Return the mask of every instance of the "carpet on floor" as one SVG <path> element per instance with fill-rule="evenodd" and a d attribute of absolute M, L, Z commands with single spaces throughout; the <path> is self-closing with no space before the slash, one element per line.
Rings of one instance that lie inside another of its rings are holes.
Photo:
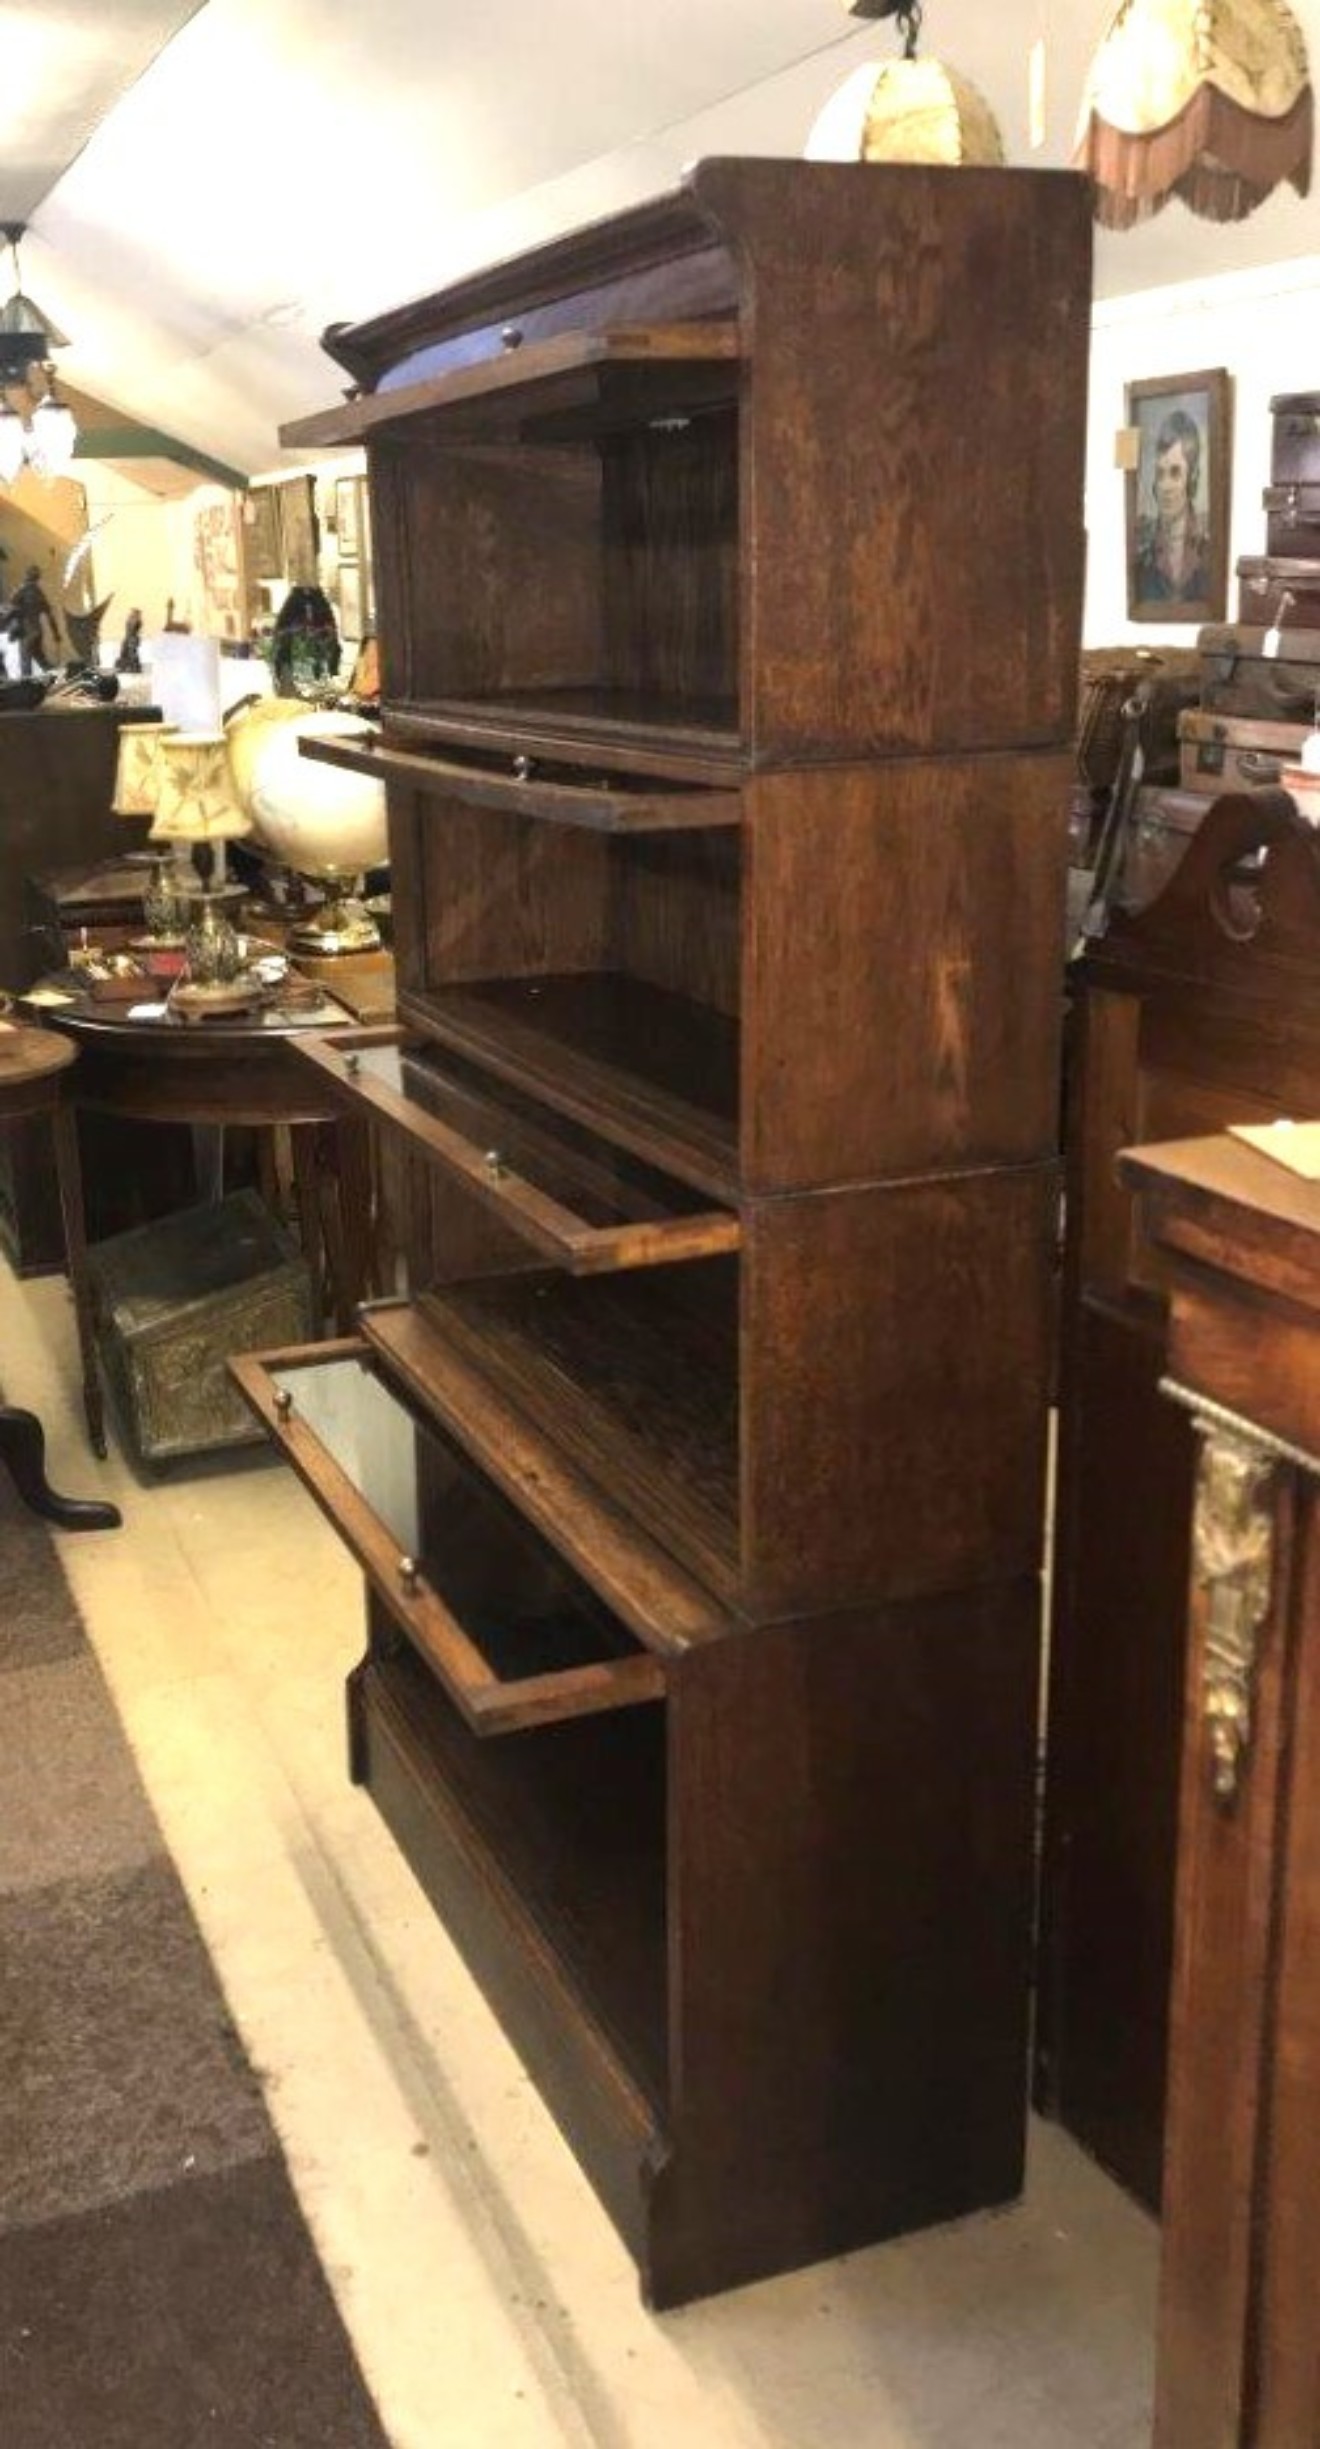
<path fill-rule="evenodd" d="M 277 2137 L 79 1617 L 51 1535 L 23 1509 L 0 1471 L 0 2441 L 5 2449 L 383 2449 L 387 2444 L 296 2199 Z"/>

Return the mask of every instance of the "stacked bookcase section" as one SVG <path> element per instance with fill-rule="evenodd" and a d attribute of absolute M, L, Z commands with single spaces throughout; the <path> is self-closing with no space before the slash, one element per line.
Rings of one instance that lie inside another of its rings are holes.
<path fill-rule="evenodd" d="M 1033 1781 L 1068 783 L 1078 655 L 1089 278 L 1087 191 L 1070 175 L 711 160 L 667 196 L 329 341 L 357 396 L 284 434 L 300 448 L 367 444 L 385 692 L 379 741 L 318 748 L 387 780 L 400 1029 L 307 1052 L 407 1152 L 406 1293 L 365 1313 L 355 1349 L 241 1365 L 253 1399 L 353 1542 L 369 1580 L 370 1647 L 351 1688 L 352 1759 L 484 1984 L 663 2305 L 1013 2195 L 1023 2155 Z"/>

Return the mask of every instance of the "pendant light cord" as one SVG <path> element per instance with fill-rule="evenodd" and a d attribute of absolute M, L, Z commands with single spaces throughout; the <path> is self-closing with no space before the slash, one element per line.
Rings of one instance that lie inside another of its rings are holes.
<path fill-rule="evenodd" d="M 904 59 L 910 61 L 915 59 L 923 12 L 921 0 L 904 0 L 895 12 L 898 26 L 904 41 Z"/>

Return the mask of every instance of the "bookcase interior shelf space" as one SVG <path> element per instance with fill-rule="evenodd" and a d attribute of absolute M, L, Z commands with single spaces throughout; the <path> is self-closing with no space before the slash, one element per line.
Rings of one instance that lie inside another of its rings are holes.
<path fill-rule="evenodd" d="M 566 1978 L 625 2071 L 654 2106 L 658 2130 L 668 2091 L 665 1864 L 665 1731 L 662 1705 L 621 1713 L 602 1741 L 602 1720 L 585 1719 L 521 1734 L 510 1744 L 473 1744 L 416 1657 L 384 1635 L 380 1673 L 386 1706 L 429 1789 L 444 1791 L 446 1806 L 529 1932 L 547 1933 Z"/>
<path fill-rule="evenodd" d="M 422 1558 L 405 1588 L 382 1520 L 279 1392 L 280 1355 L 235 1364 L 251 1403 L 342 1524 L 368 1578 L 367 1649 L 349 1689 L 349 1754 L 636 2258 L 648 2301 L 664 2306 L 1010 2198 L 1021 2185 L 1063 902 L 1080 616 L 1090 277 L 1088 192 L 1072 174 L 743 160 L 700 162 L 677 190 L 327 340 L 359 395 L 281 439 L 366 446 L 383 675 L 379 734 L 309 751 L 382 780 L 388 799 L 399 1031 L 305 1042 L 302 1054 L 388 1142 L 403 1278 L 397 1299 L 364 1310 L 357 1361 L 436 1445 Z"/>

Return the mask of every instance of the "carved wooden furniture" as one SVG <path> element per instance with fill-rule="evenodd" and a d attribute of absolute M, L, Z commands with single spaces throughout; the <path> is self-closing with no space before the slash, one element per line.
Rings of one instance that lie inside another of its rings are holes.
<path fill-rule="evenodd" d="M 180 1022 L 133 1020 L 125 1007 L 88 998 L 50 1009 L 50 1027 L 75 1045 L 81 1058 L 70 1092 L 78 1112 L 106 1118 L 114 1124 L 189 1125 L 210 1129 L 287 1127 L 292 1155 L 294 1201 L 301 1247 L 311 1274 L 315 1315 L 327 1314 L 342 1329 L 373 1285 L 374 1192 L 368 1133 L 292 1054 L 300 1025 L 249 1015 L 190 1026 Z M 102 1389 L 93 1344 L 85 1348 L 87 1405 L 94 1446 L 104 1452 Z"/>
<path fill-rule="evenodd" d="M 410 1297 L 364 1315 L 360 1351 L 242 1370 L 253 1399 L 350 1539 L 370 1581 L 370 1646 L 351 1693 L 352 1760 L 455 1933 L 663 2305 L 1014 2194 L 1022 2167 L 1033 1763 L 1066 826 L 1077 657 L 1089 244 L 1084 191 L 1070 176 L 715 160 L 670 196 L 332 341 L 368 396 L 292 430 L 299 446 L 366 440 L 385 669 L 381 747 L 326 749 L 387 779 L 401 1034 L 303 1056 L 411 1152 Z"/>
<path fill-rule="evenodd" d="M 116 816 L 111 806 L 120 722 L 150 720 L 155 710 L 87 705 L 0 714 L 0 991 L 26 988 L 50 962 L 49 948 L 31 929 L 33 915 L 25 899 L 25 879 L 37 869 L 121 853 L 145 833 L 145 819 L 135 827 Z M 21 1273 L 61 1266 L 63 1243 L 59 1209 L 47 1160 L 47 1140 L 41 1127 L 20 1124 L 0 1132 L 0 1237 Z"/>
<path fill-rule="evenodd" d="M 1183 1662 L 1185 1568 L 1192 1499 L 1193 1439 L 1186 1420 L 1159 1397 L 1168 1307 L 1165 1272 L 1114 1169 L 1121 1148 L 1312 1108 L 1320 1078 L 1320 852 L 1284 794 L 1264 791 L 1216 801 L 1163 894 L 1138 915 L 1120 915 L 1075 973 L 1046 1829 L 1037 2050 L 1038 2096 L 1111 2170 L 1154 2208 L 1160 2201 Z"/>
<path fill-rule="evenodd" d="M 55 1173 L 66 1233 L 68 1266 L 75 1304 L 89 1432 L 97 1452 L 105 1453 L 99 1413 L 88 1390 L 95 1387 L 94 1351 L 82 1219 L 81 1185 L 76 1132 L 64 1091 L 77 1051 L 72 1045 L 40 1030 L 0 1024 L 0 1124 L 21 1123 L 44 1129 L 55 1159 Z M 116 1527 L 121 1517 L 113 1506 L 96 1501 L 64 1498 L 51 1489 L 44 1471 L 44 1434 L 34 1413 L 0 1403 L 0 1455 L 26 1504 L 64 1529 Z"/>
<path fill-rule="evenodd" d="M 1320 2360 L 1316 2345 L 1315 2276 L 1320 2239 L 1320 1597 L 1320 1188 L 1238 1142 L 1219 1137 L 1145 1150 L 1122 1160 L 1123 1181 L 1137 1198 L 1142 1232 L 1171 1282 L 1166 1394 L 1193 1428 L 1198 1460 L 1193 1526 L 1155 2431 L 1156 2449 L 1300 2449 L 1320 2438 Z"/>

